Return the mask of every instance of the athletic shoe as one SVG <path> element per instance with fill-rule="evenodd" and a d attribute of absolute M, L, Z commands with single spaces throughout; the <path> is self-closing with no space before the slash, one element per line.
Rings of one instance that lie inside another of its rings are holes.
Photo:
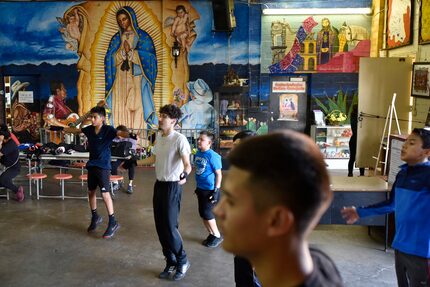
<path fill-rule="evenodd" d="M 113 191 L 118 191 L 120 188 L 120 184 L 119 183 L 115 183 L 114 181 L 113 186 Z"/>
<path fill-rule="evenodd" d="M 134 193 L 133 192 L 133 186 L 132 185 L 128 185 L 127 193 L 130 194 Z"/>
<path fill-rule="evenodd" d="M 120 226 L 117 221 L 116 223 L 112 225 L 110 223 L 108 226 L 104 234 L 103 233 L 103 238 L 108 239 L 112 238 L 117 230 L 121 227 Z"/>
<path fill-rule="evenodd" d="M 202 245 L 206 246 L 207 242 L 211 241 L 212 240 L 214 239 L 212 238 L 217 238 L 213 235 L 211 234 L 210 233 L 206 239 L 202 241 Z"/>
<path fill-rule="evenodd" d="M 96 216 L 98 217 L 92 217 L 91 222 L 88 228 L 87 227 L 87 232 L 91 232 L 95 231 L 95 230 L 100 223 L 102 223 L 103 220 L 101 216 Z"/>
<path fill-rule="evenodd" d="M 168 263 L 167 262 L 166 266 L 163 271 L 159 274 L 159 278 L 162 279 L 170 279 L 173 275 L 176 270 L 176 265 L 172 265 Z"/>
<path fill-rule="evenodd" d="M 176 269 L 176 273 L 173 275 L 172 280 L 177 281 L 178 281 L 184 278 L 186 274 L 190 267 L 190 264 L 188 260 L 186 263 L 182 264 L 178 264 L 177 268 Z"/>
<path fill-rule="evenodd" d="M 223 241 L 223 237 L 222 236 L 218 237 L 213 236 L 213 239 L 207 242 L 205 246 L 209 248 L 215 248 L 219 246 L 222 242 Z"/>
<path fill-rule="evenodd" d="M 18 190 L 16 194 L 16 199 L 18 202 L 22 202 L 23 201 L 25 197 L 24 193 L 23 188 L 24 187 L 20 186 L 19 185 Z"/>

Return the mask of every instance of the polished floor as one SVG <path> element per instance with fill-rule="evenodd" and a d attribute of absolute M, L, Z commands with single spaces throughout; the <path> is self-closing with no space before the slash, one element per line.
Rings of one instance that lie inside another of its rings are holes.
<path fill-rule="evenodd" d="M 182 200 L 182 207 L 180 219 L 180 229 L 191 264 L 189 272 L 183 280 L 178 282 L 171 282 L 158 279 L 157 275 L 165 266 L 159 243 L 156 235 L 152 211 L 152 188 L 155 178 L 153 169 L 138 168 L 134 195 L 129 195 L 123 192 L 119 192 L 114 202 L 116 215 L 121 225 L 120 229 L 113 239 L 107 240 L 101 238 L 106 225 L 107 215 L 101 200 L 99 210 L 105 221 L 94 235 L 88 235 L 86 229 L 90 219 L 90 214 L 87 201 L 80 199 L 31 199 L 27 197 L 23 204 L 0 197 L 0 286 L 138 286 L 161 286 L 214 287 L 234 286 L 233 271 L 233 256 L 224 252 L 221 248 L 209 249 L 199 244 L 207 235 L 199 218 L 197 208 L 197 201 L 193 193 L 194 187 L 193 179 L 186 185 Z M 366 227 L 354 226 L 332 225 L 319 227 L 311 234 L 311 243 L 329 254 L 335 261 L 347 286 L 396 286 L 393 250 L 384 251 L 382 239 L 376 231 L 374 237 L 368 236 Z M 70 183 L 65 187 L 69 194 L 85 194 L 85 189 L 78 183 Z M 44 182 L 44 193 L 49 190 L 59 191 L 60 187 L 56 181 L 50 179 Z"/>

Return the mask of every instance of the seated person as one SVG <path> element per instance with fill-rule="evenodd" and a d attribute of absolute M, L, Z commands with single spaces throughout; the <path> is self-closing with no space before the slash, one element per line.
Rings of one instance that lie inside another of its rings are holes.
<path fill-rule="evenodd" d="M 25 195 L 24 197 L 23 187 L 21 186 L 18 187 L 14 185 L 12 181 L 20 172 L 19 151 L 17 146 L 15 142 L 11 138 L 9 131 L 0 130 L 0 163 L 5 167 L 4 171 L 0 174 L 0 187 L 4 187 L 12 191 L 16 194 L 16 200 L 19 202 L 23 202 Z"/>
<path fill-rule="evenodd" d="M 110 162 L 112 167 L 111 172 L 112 175 L 118 175 L 118 168 L 122 163 L 122 167 L 128 171 L 129 182 L 127 190 L 128 195 L 133 193 L 133 182 L 135 174 L 135 166 L 137 165 L 137 161 L 134 159 L 130 159 L 126 160 L 118 160 Z M 125 138 L 118 136 L 112 141 L 115 142 L 127 141 L 132 143 L 132 150 L 136 151 L 137 144 L 137 140 L 135 135 L 131 134 L 129 138 Z M 118 131 L 128 132 L 127 127 L 123 125 L 119 125 L 116 129 Z M 115 182 L 114 186 L 114 190 L 119 190 L 119 184 Z"/>
<path fill-rule="evenodd" d="M 15 142 L 18 147 L 20 144 L 20 143 L 17 137 L 10 131 L 9 130 L 7 126 L 8 125 L 2 124 L 0 126 L 0 131 L 9 131 L 11 139 Z"/>

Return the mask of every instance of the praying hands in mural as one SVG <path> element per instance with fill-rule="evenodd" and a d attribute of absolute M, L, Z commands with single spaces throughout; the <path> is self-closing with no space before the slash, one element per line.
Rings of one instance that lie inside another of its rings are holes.
<path fill-rule="evenodd" d="M 107 103 L 111 111 L 109 118 L 111 125 L 124 125 L 133 129 L 141 129 L 158 124 L 153 98 L 157 73 L 157 61 L 155 49 L 153 41 L 149 34 L 139 28 L 136 15 L 134 11 L 131 7 L 126 6 L 117 11 L 116 16 L 119 30 L 111 39 L 105 58 L 106 98 Z"/>

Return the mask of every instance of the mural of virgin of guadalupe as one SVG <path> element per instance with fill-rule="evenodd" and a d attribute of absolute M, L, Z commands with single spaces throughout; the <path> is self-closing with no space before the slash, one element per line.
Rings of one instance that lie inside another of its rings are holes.
<path fill-rule="evenodd" d="M 149 34 L 139 28 L 135 13 L 131 7 L 125 6 L 117 11 L 116 16 L 119 30 L 111 39 L 105 58 L 106 101 L 111 111 L 109 119 L 112 126 L 124 125 L 129 128 L 138 129 L 147 128 L 158 125 L 158 119 L 155 110 L 153 98 L 157 73 L 157 61 L 155 49 L 153 41 Z"/>

